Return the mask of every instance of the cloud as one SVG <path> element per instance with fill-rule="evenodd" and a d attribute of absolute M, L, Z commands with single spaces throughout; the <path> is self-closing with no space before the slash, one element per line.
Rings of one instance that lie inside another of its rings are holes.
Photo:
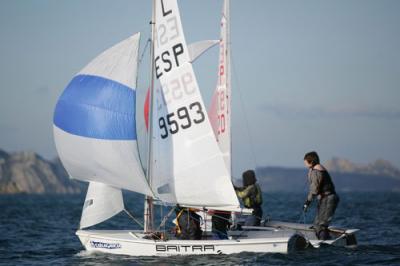
<path fill-rule="evenodd" d="M 400 109 L 368 106 L 342 106 L 338 107 L 326 106 L 306 106 L 277 103 L 268 103 L 261 106 L 262 110 L 283 118 L 354 118 L 368 118 L 379 119 L 396 120 L 400 119 Z"/>

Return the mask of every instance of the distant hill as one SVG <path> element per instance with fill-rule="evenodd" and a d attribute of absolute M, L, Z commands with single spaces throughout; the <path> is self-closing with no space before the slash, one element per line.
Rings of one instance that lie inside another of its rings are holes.
<path fill-rule="evenodd" d="M 8 153 L 0 149 L 0 194 L 29 193 L 39 194 L 52 193 L 60 194 L 73 193 L 81 193 L 85 188 L 85 184 L 77 181 L 70 180 L 59 159 L 49 161 L 32 152 L 26 152 Z"/>
<path fill-rule="evenodd" d="M 345 159 L 333 158 L 333 159 L 323 164 L 329 171 L 332 177 L 338 191 L 400 191 L 400 171 L 386 160 L 378 160 L 367 165 L 361 165 L 355 164 Z M 268 167 L 262 167 L 257 169 L 258 180 L 264 191 L 303 191 L 308 188 L 307 179 L 307 169 L 303 168 Z"/>
<path fill-rule="evenodd" d="M 28 193 L 39 194 L 54 194 L 81 193 L 86 191 L 87 184 L 82 182 L 71 180 L 58 158 L 50 161 L 45 159 L 33 152 L 24 152 L 8 153 L 0 149 L 0 194 Z M 372 163 L 365 165 L 359 165 L 344 159 L 335 158 L 324 163 L 331 175 L 338 191 L 400 191 L 400 171 L 386 160 L 378 160 Z M 308 185 L 306 177 L 308 171 L 304 168 L 264 167 L 256 168 L 258 182 L 262 185 L 263 191 L 304 191 Z M 238 180 L 235 183 L 240 184 Z"/>
<path fill-rule="evenodd" d="M 348 160 L 339 158 L 334 158 L 323 164 L 329 171 L 343 173 L 349 173 L 371 175 L 384 176 L 388 177 L 392 177 L 400 179 L 400 170 L 395 167 L 388 161 L 381 159 L 379 159 L 374 162 L 370 163 L 366 165 L 362 165 L 353 163 Z"/>

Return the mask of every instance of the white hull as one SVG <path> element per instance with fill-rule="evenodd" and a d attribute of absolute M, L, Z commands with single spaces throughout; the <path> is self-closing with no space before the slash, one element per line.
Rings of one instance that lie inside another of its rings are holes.
<path fill-rule="evenodd" d="M 287 253 L 295 249 L 301 249 L 306 247 L 307 243 L 303 237 L 291 230 L 275 230 L 264 229 L 253 231 L 233 231 L 229 240 L 182 240 L 172 239 L 167 241 L 142 238 L 146 235 L 141 231 L 117 230 L 113 231 L 99 230 L 78 230 L 76 233 L 86 250 L 91 251 L 138 256 L 160 256 L 183 255 L 230 254 L 244 252 L 275 253 Z"/>
<path fill-rule="evenodd" d="M 318 240 L 315 234 L 315 232 L 312 228 L 312 224 L 308 224 L 292 223 L 277 221 L 270 221 L 263 224 L 267 228 L 273 228 L 279 230 L 293 230 L 303 235 L 312 246 L 317 248 L 324 244 L 327 245 L 339 246 L 348 247 L 357 247 L 357 241 L 355 233 L 360 229 L 345 229 L 341 228 L 329 227 L 329 233 L 331 237 L 329 240 Z"/>

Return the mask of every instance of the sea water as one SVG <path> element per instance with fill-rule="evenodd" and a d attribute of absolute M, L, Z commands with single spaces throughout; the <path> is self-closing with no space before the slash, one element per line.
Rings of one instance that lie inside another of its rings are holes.
<path fill-rule="evenodd" d="M 120 255 L 100 254 L 86 252 L 75 234 L 78 224 L 85 195 L 0 195 L 0 265 L 141 265 L 145 264 L 168 265 L 329 265 L 400 265 L 400 193 L 389 192 L 385 193 L 381 192 L 348 192 L 340 194 L 340 202 L 332 224 L 349 228 L 357 228 L 361 230 L 357 233 L 358 247 L 352 249 L 341 247 L 323 247 L 319 249 L 309 249 L 291 254 L 274 254 L 244 253 L 232 255 L 190 256 L 158 257 L 133 257 Z M 264 193 L 264 216 L 269 216 L 273 219 L 292 222 L 305 222 L 301 212 L 305 193 L 275 193 Z M 122 213 L 94 229 L 138 229 L 141 227 L 133 222 L 126 214 Z M 124 193 L 126 207 L 139 218 L 143 210 L 143 201 L 141 196 L 133 193 Z M 304 218 L 307 223 L 312 222 L 315 210 L 311 209 Z M 168 208 L 162 208 L 162 215 L 167 213 Z M 174 225 L 167 223 L 167 230 Z M 159 220 L 161 215 L 159 210 L 157 220 Z"/>

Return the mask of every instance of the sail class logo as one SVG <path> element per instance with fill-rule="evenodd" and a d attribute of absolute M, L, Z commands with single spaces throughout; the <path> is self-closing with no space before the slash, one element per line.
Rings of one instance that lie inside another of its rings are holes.
<path fill-rule="evenodd" d="M 123 247 L 118 243 L 108 243 L 97 241 L 90 241 L 91 247 L 95 248 L 99 248 L 114 249 L 119 249 Z"/>

